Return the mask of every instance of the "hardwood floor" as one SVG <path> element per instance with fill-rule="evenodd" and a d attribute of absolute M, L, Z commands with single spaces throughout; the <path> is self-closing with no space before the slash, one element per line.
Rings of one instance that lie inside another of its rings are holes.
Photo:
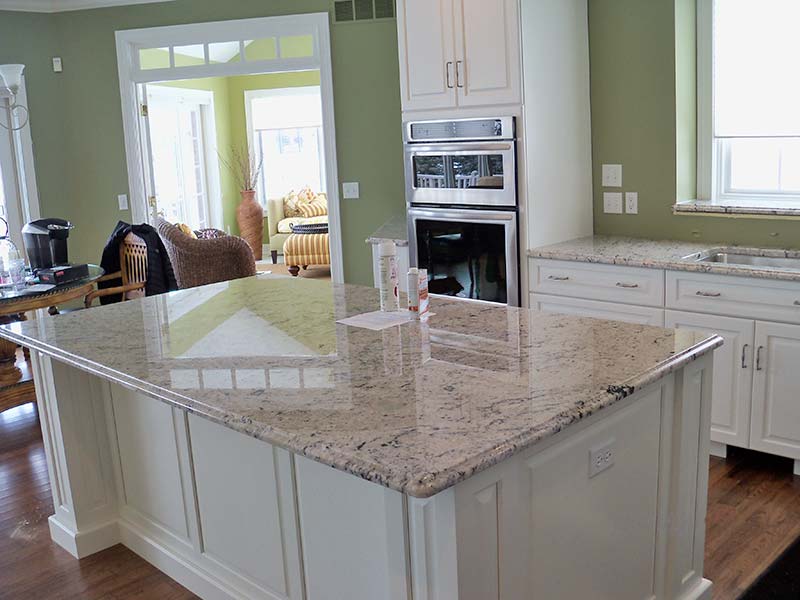
<path fill-rule="evenodd" d="M 800 477 L 793 477 L 791 460 L 740 449 L 731 449 L 727 460 L 711 457 L 709 481 L 709 501 L 705 561 L 705 575 L 714 583 L 713 600 L 726 600 L 738 598 L 749 586 L 800 534 Z"/>
<path fill-rule="evenodd" d="M 196 597 L 123 546 L 117 546 L 79 561 L 50 541 L 47 518 L 54 512 L 45 458 L 35 405 L 31 403 L 0 413 L 0 600 L 55 599 L 105 599 L 112 600 L 135 599 L 182 600 Z"/>
<path fill-rule="evenodd" d="M 46 518 L 54 512 L 35 403 L 0 413 L 0 600 L 55 599 L 99 599 L 120 600 L 137 599 L 182 600 L 196 597 L 124 547 L 117 546 L 79 561 L 51 542 Z M 714 583 L 714 600 L 735 600 L 800 533 L 800 477 L 791 477 L 791 461 L 734 449 L 727 461 L 711 458 L 706 554 L 706 574 Z"/>

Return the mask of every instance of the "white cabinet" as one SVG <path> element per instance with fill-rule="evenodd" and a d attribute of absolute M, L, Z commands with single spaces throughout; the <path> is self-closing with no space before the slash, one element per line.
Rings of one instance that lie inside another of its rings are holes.
<path fill-rule="evenodd" d="M 771 323 L 758 321 L 755 330 L 756 353 L 752 402 L 750 448 L 790 457 L 800 461 L 800 326 Z M 796 471 L 800 463 L 796 462 Z"/>
<path fill-rule="evenodd" d="M 598 301 L 540 294 L 530 294 L 530 307 L 536 310 L 587 317 L 621 321 L 631 323 L 658 326 L 664 326 L 664 311 L 660 309 Z"/>
<path fill-rule="evenodd" d="M 402 106 L 404 111 L 506 104 L 521 104 L 521 59 L 518 3 L 514 0 L 398 0 L 398 37 Z"/>
<path fill-rule="evenodd" d="M 685 329 L 718 334 L 724 338 L 724 345 L 715 352 L 713 378 L 711 428 L 713 441 L 744 447 L 748 447 L 750 435 L 750 408 L 754 366 L 753 362 L 755 321 L 750 320 L 667 310 L 665 314 L 665 324 L 666 328 Z"/>
<path fill-rule="evenodd" d="M 456 106 L 454 19 L 453 0 L 402 0 L 398 5 L 398 36 L 402 102 L 404 110 L 445 108 Z"/>

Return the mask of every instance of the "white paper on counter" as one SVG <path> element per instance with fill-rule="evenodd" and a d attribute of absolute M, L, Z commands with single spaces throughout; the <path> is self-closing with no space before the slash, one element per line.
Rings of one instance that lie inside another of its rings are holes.
<path fill-rule="evenodd" d="M 337 321 L 337 323 L 378 331 L 412 321 L 414 317 L 408 310 L 390 311 L 375 311 L 357 315 Z"/>

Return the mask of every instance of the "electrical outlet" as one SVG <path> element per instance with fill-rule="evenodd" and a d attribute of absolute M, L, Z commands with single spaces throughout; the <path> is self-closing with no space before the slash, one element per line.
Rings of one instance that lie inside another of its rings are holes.
<path fill-rule="evenodd" d="M 346 182 L 342 184 L 343 194 L 343 199 L 357 199 L 360 197 L 359 182 Z"/>
<path fill-rule="evenodd" d="M 623 210 L 623 197 L 622 193 L 614 192 L 605 192 L 603 194 L 604 212 L 610 214 L 622 214 Z"/>
<path fill-rule="evenodd" d="M 622 187 L 622 165 L 618 164 L 602 164 L 602 187 Z"/>
<path fill-rule="evenodd" d="M 615 462 L 615 444 L 616 440 L 612 438 L 600 446 L 590 449 L 589 464 L 589 477 L 591 478 L 612 467 Z"/>
<path fill-rule="evenodd" d="M 628 214 L 638 214 L 638 192 L 625 192 L 625 212 Z"/>
<path fill-rule="evenodd" d="M 117 198 L 119 210 L 123 211 L 128 209 L 128 198 L 126 194 L 121 194 L 117 196 Z"/>
<path fill-rule="evenodd" d="M 63 72 L 63 65 L 61 57 L 53 57 L 52 60 L 52 64 L 53 70 L 55 73 L 59 73 Z"/>

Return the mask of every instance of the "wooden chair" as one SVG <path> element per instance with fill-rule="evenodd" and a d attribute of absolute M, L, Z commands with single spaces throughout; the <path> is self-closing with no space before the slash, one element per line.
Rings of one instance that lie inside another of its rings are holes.
<path fill-rule="evenodd" d="M 85 296 L 85 307 L 89 308 L 95 298 L 122 294 L 123 300 L 127 300 L 144 296 L 147 277 L 147 245 L 140 237 L 132 233 L 128 233 L 120 245 L 120 271 L 105 275 L 98 280 L 98 282 L 121 279 L 123 285 L 93 291 Z"/>

